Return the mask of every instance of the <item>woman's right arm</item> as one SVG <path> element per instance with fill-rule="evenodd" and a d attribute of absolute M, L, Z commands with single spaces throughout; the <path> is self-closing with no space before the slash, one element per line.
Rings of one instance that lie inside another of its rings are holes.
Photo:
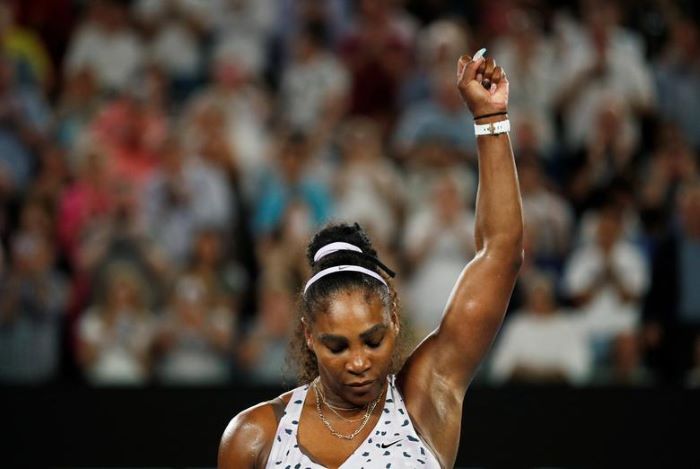
<path fill-rule="evenodd" d="M 224 432 L 219 447 L 217 468 L 222 469 L 252 469 L 265 467 L 271 448 L 276 428 L 276 418 L 272 406 L 268 403 L 264 403 L 243 411 L 231 420 Z"/>

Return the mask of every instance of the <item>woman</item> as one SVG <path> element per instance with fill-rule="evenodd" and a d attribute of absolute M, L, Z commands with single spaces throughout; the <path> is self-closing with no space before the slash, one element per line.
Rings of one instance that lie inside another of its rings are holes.
<path fill-rule="evenodd" d="M 483 59 L 483 49 L 473 58 L 464 55 L 458 62 L 458 87 L 477 123 L 476 131 L 489 133 L 477 138 L 479 158 L 479 186 L 475 234 L 477 253 L 461 274 L 447 304 L 441 323 L 411 354 L 396 374 L 392 374 L 399 328 L 396 295 L 384 272 L 390 272 L 375 258 L 375 252 L 359 227 L 337 226 L 326 228 L 315 236 L 308 249 L 314 274 L 306 284 L 301 303 L 299 331 L 307 351 L 301 364 L 306 385 L 239 413 L 230 423 L 223 435 L 218 455 L 220 468 L 305 467 L 453 467 L 458 451 L 463 399 L 472 377 L 500 327 L 522 259 L 522 217 L 518 184 L 506 121 L 508 81 L 493 59 Z"/>

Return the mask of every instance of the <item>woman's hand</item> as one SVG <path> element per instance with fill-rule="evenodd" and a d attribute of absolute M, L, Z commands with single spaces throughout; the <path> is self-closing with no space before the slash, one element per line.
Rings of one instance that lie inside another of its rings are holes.
<path fill-rule="evenodd" d="M 479 116 L 499 112 L 507 111 L 509 84 L 505 73 L 501 67 L 497 66 L 495 60 L 490 57 L 485 59 L 477 52 L 475 61 L 468 55 L 463 55 L 458 62 L 458 88 L 463 99 L 474 116 Z"/>

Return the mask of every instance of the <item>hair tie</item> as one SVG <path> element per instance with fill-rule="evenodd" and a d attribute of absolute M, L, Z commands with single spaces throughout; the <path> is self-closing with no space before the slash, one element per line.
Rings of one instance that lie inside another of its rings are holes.
<path fill-rule="evenodd" d="M 335 252 L 340 251 L 352 251 L 360 253 L 364 252 L 360 248 L 352 244 L 344 242 L 334 242 L 323 246 L 318 250 L 314 256 L 314 263 L 317 262 L 324 257 Z"/>
<path fill-rule="evenodd" d="M 375 264 L 387 273 L 392 279 L 397 275 L 393 270 L 389 268 L 376 257 L 363 252 L 360 248 L 352 244 L 344 242 L 333 242 L 319 248 L 313 257 L 314 264 L 323 258 L 338 251 L 352 251 L 357 253 L 361 257 Z"/>
<path fill-rule="evenodd" d="M 312 284 L 320 279 L 328 275 L 341 272 L 355 272 L 362 273 L 376 279 L 381 282 L 384 286 L 388 287 L 386 281 L 377 273 L 363 267 L 354 265 L 340 265 L 325 269 L 317 273 L 307 282 L 303 293 L 305 294 Z"/>

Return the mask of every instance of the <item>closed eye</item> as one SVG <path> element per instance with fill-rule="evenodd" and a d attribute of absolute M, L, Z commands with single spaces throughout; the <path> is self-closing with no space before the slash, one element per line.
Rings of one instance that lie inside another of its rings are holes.
<path fill-rule="evenodd" d="M 327 346 L 331 353 L 335 354 L 339 354 L 340 353 L 346 349 L 346 346 Z"/>
<path fill-rule="evenodd" d="M 365 344 L 371 348 L 377 348 L 382 344 L 383 338 L 382 339 L 370 341 L 366 341 Z"/>

